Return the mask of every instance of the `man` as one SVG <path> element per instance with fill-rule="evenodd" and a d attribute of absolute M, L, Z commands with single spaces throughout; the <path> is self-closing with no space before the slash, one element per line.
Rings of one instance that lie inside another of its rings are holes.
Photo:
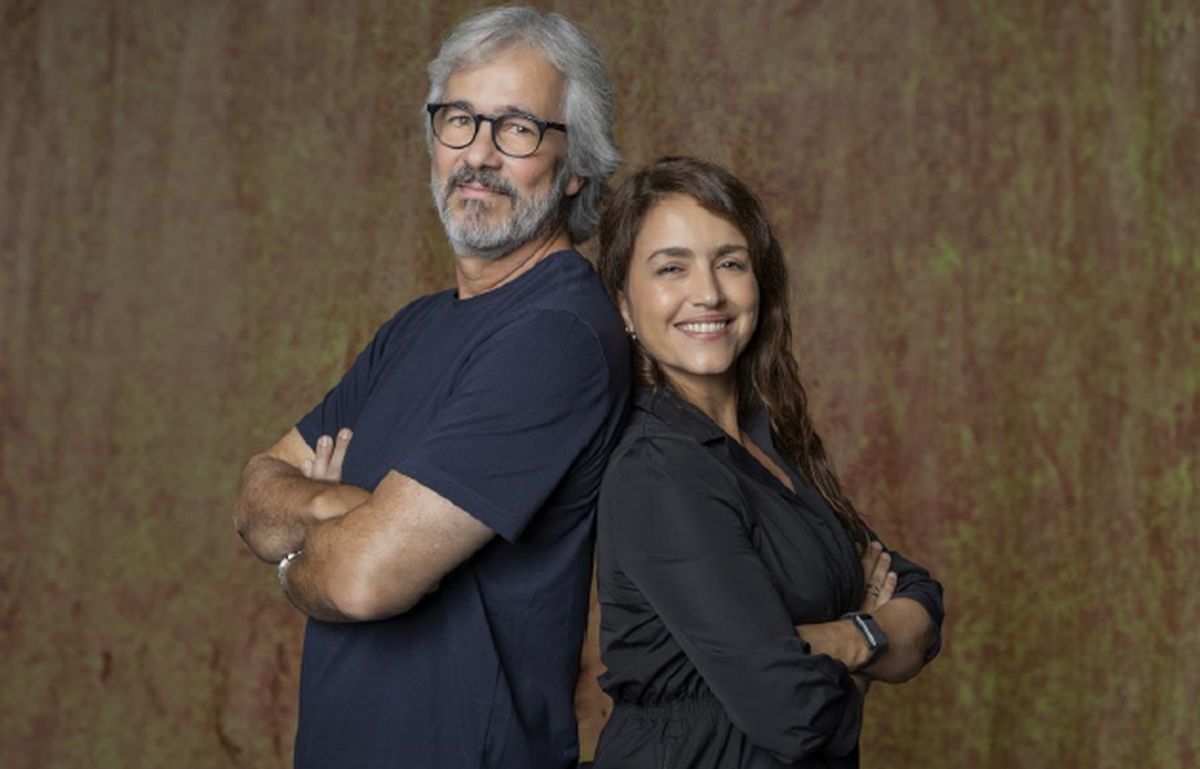
<path fill-rule="evenodd" d="M 456 256 L 456 289 L 417 299 L 384 325 L 336 387 L 278 443 L 246 464 L 234 517 L 238 531 L 258 557 L 278 563 L 280 583 L 289 600 L 310 617 L 304 642 L 296 767 L 574 767 L 578 750 L 572 701 L 587 607 L 595 495 L 629 395 L 628 349 L 621 324 L 592 269 L 571 246 L 593 234 L 602 188 L 619 160 L 611 137 L 611 90 L 596 50 L 573 23 L 524 8 L 503 8 L 476 15 L 454 30 L 429 68 L 432 83 L 427 112 L 433 197 Z"/>

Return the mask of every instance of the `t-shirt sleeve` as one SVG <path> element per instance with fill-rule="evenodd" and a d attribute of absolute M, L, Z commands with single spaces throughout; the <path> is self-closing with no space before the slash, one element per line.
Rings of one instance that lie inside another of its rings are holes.
<path fill-rule="evenodd" d="M 791 618 L 753 544 L 740 513 L 736 480 L 713 472 L 702 447 L 692 447 L 684 440 L 655 438 L 638 441 L 609 467 L 601 497 L 600 522 L 614 546 L 616 565 L 644 596 L 725 709 L 733 723 L 756 744 L 790 764 L 811 755 L 845 756 L 855 748 L 860 731 L 863 700 L 845 665 L 829 656 L 811 654 L 807 643 L 798 636 Z"/>
<path fill-rule="evenodd" d="M 371 342 L 361 351 L 350 368 L 341 379 L 310 412 L 297 423 L 296 427 L 309 446 L 315 448 L 317 439 L 322 435 L 333 435 L 343 427 L 354 428 L 367 397 L 373 369 L 379 364 L 400 314 L 398 314 L 377 331 Z"/>
<path fill-rule="evenodd" d="M 592 329 L 569 312 L 534 311 L 498 330 L 471 355 L 425 433 L 419 439 L 400 448 L 391 466 L 454 503 L 510 542 L 517 539 L 603 425 L 611 408 L 609 370 L 599 341 Z"/>

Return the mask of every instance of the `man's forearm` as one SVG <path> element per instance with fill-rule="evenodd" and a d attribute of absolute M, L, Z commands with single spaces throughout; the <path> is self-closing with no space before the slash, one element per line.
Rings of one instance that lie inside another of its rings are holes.
<path fill-rule="evenodd" d="M 327 621 L 373 621 L 405 613 L 437 588 L 442 578 L 490 541 L 496 534 L 486 525 L 445 498 L 416 481 L 391 470 L 368 499 L 345 514 L 310 527 L 302 553 L 287 563 L 281 582 L 287 597 L 298 609 L 312 618 Z"/>
<path fill-rule="evenodd" d="M 333 589 L 337 583 L 332 578 L 331 572 L 335 569 L 336 553 L 332 550 L 329 538 L 321 536 L 321 525 L 313 528 L 309 547 L 280 568 L 280 586 L 289 601 L 301 612 L 314 619 L 330 622 L 346 622 L 358 620 L 338 605 Z M 323 527 L 334 527 L 338 522 L 330 521 Z"/>
<path fill-rule="evenodd" d="M 369 493 L 357 487 L 308 479 L 297 469 L 286 462 L 266 454 L 259 454 L 250 460 L 242 474 L 240 490 L 234 509 L 235 527 L 251 550 L 264 561 L 276 562 L 287 553 L 302 549 L 308 530 L 315 524 L 341 515 L 369 498 Z"/>

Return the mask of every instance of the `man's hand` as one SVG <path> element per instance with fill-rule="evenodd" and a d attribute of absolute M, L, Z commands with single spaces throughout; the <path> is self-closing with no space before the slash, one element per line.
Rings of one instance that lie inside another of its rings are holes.
<path fill-rule="evenodd" d="M 304 476 L 312 480 L 334 483 L 341 483 L 342 468 L 347 450 L 352 437 L 352 431 L 348 428 L 343 428 L 337 433 L 336 441 L 326 434 L 318 438 L 314 458 L 305 460 L 302 464 L 301 469 Z"/>
<path fill-rule="evenodd" d="M 243 472 L 233 516 L 235 528 L 257 556 L 267 562 L 275 563 L 287 553 L 302 549 L 309 529 L 318 523 L 339 517 L 365 502 L 372 495 L 363 489 L 338 482 L 350 436 L 350 430 L 340 431 L 337 443 L 323 435 L 316 454 L 294 427 L 270 449 L 251 458 Z"/>
<path fill-rule="evenodd" d="M 372 495 L 360 487 L 341 483 L 342 470 L 347 450 L 352 437 L 352 431 L 348 428 L 342 428 L 335 439 L 327 435 L 320 436 L 317 441 L 314 457 L 301 463 L 301 472 L 308 479 L 328 484 L 327 488 L 312 500 L 312 512 L 320 520 L 324 521 L 339 517 L 367 501 Z"/>

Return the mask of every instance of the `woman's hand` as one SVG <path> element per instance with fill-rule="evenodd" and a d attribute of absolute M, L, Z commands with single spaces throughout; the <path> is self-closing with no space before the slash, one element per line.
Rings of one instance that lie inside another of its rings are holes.
<path fill-rule="evenodd" d="M 865 593 L 859 608 L 860 612 L 871 613 L 891 600 L 897 583 L 897 574 L 890 570 L 891 556 L 884 549 L 882 544 L 877 540 L 871 542 L 864 551 L 861 560 L 864 575 Z"/>
<path fill-rule="evenodd" d="M 854 674 L 867 663 L 871 653 L 860 632 L 850 619 L 828 622 L 799 625 L 796 629 L 801 638 L 808 643 L 812 654 L 823 654 L 839 660 Z"/>
<path fill-rule="evenodd" d="M 865 550 L 861 560 L 864 572 L 865 592 L 859 611 L 866 613 L 871 613 L 891 600 L 897 583 L 897 574 L 890 570 L 891 556 L 884 549 L 882 543 L 876 540 L 871 542 Z M 868 692 L 872 679 L 864 673 L 858 672 L 850 674 L 859 691 L 864 695 Z"/>
<path fill-rule="evenodd" d="M 829 655 L 840 660 L 852 670 L 851 676 L 859 691 L 865 694 L 869 688 L 872 677 L 859 671 L 869 654 L 858 630 L 848 620 L 797 626 L 797 633 L 809 643 L 812 653 Z M 897 575 L 890 570 L 891 558 L 879 541 L 872 541 L 865 550 L 861 559 L 866 587 L 859 611 L 869 613 L 877 610 L 892 599 L 897 582 Z"/>

